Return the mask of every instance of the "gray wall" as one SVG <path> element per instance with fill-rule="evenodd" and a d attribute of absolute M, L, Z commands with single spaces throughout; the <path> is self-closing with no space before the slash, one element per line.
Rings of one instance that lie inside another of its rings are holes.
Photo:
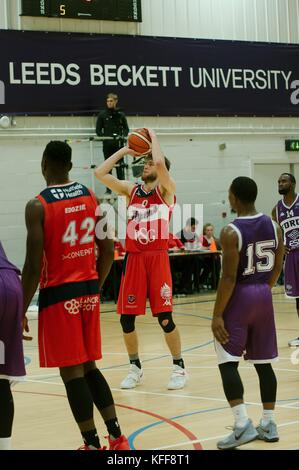
<path fill-rule="evenodd" d="M 287 155 L 284 149 L 284 130 L 277 127 L 275 132 L 268 130 L 261 133 L 244 134 L 240 131 L 227 129 L 224 133 L 218 134 L 196 129 L 180 131 L 176 128 L 173 132 L 162 130 L 158 131 L 163 149 L 172 162 L 172 174 L 177 183 L 177 199 L 179 204 L 200 203 L 204 204 L 204 222 L 208 221 L 214 223 L 218 233 L 222 226 L 231 220 L 227 196 L 227 189 L 233 178 L 240 175 L 254 176 L 254 163 L 299 163 L 299 158 Z M 45 137 L 1 137 L 0 142 L 1 149 L 0 168 L 0 192 L 1 196 L 0 211 L 1 222 L 0 227 L 0 238 L 13 261 L 22 266 L 24 258 L 25 237 L 24 210 L 26 202 L 40 191 L 45 186 L 40 171 L 41 154 L 49 138 Z M 74 169 L 72 173 L 72 179 L 76 179 L 87 185 L 92 186 L 91 171 L 86 168 L 90 163 L 90 151 L 88 142 L 77 142 L 75 138 L 71 143 L 73 150 Z M 94 148 L 94 160 L 96 164 L 102 162 L 102 152 L 98 142 Z M 141 125 L 151 125 L 150 119 L 137 123 L 136 119 L 129 123 L 134 127 Z M 277 198 L 276 178 L 273 178 L 273 187 L 273 206 Z M 99 183 L 95 188 L 98 195 L 103 193 L 104 189 Z M 225 150 L 219 150 L 219 144 L 226 144 Z M 222 217 L 223 212 L 227 212 L 227 218 Z M 211 126 L 216 122 L 211 119 Z M 64 139 L 69 136 L 65 132 Z"/>

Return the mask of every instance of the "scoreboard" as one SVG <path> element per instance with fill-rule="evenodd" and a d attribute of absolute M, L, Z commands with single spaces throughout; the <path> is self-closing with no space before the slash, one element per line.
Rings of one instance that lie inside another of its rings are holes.
<path fill-rule="evenodd" d="M 142 22 L 141 7 L 141 0 L 22 0 L 22 16 L 54 17 L 59 18 L 91 19 L 104 20 L 140 22 Z"/>

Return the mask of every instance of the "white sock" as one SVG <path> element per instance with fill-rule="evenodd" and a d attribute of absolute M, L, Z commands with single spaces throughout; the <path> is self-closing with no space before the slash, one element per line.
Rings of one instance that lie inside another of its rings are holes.
<path fill-rule="evenodd" d="M 263 413 L 261 420 L 261 425 L 264 427 L 268 425 L 270 421 L 274 421 L 274 410 L 265 410 L 264 408 Z"/>
<path fill-rule="evenodd" d="M 0 450 L 11 450 L 12 446 L 12 441 L 11 437 L 7 437 L 9 438 L 0 438 Z"/>
<path fill-rule="evenodd" d="M 245 426 L 248 421 L 248 417 L 246 408 L 245 404 L 241 404 L 231 408 L 235 419 L 235 426 L 239 428 L 241 428 Z"/>

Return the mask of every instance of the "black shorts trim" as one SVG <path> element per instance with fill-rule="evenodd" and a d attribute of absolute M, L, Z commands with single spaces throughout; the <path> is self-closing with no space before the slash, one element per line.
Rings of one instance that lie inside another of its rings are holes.
<path fill-rule="evenodd" d="M 39 311 L 50 306 L 70 299 L 88 295 L 95 295 L 100 293 L 98 278 L 94 280 L 84 281 L 81 282 L 67 283 L 57 286 L 50 287 L 46 288 L 40 290 L 39 297 Z"/>
<path fill-rule="evenodd" d="M 128 260 L 129 253 L 126 253 L 123 261 L 122 272 L 122 274 L 124 277 L 126 273 L 126 269 Z"/>

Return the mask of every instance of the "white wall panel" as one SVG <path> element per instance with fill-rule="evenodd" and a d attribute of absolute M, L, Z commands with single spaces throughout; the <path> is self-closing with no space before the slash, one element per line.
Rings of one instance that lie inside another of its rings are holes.
<path fill-rule="evenodd" d="M 198 1 L 194 2 L 187 2 L 187 12 L 188 26 L 189 36 L 192 37 L 197 37 L 202 25 L 204 22 L 202 18 L 200 16 L 200 3 L 201 2 Z"/>
<path fill-rule="evenodd" d="M 193 18 L 193 22 L 196 24 L 198 21 L 198 26 L 197 31 L 195 37 L 199 37 L 203 38 L 207 37 L 210 28 L 215 28 L 215 23 L 216 19 L 213 19 L 212 14 L 212 4 L 204 4 L 203 1 L 199 1 L 199 17 L 197 18 Z M 194 3 L 194 0 L 191 1 Z M 190 8 L 191 10 L 191 5 Z"/>
<path fill-rule="evenodd" d="M 246 22 L 245 19 L 245 15 L 244 0 L 240 0 L 240 3 L 239 8 L 234 8 L 232 7 L 234 0 L 231 0 L 231 5 L 230 7 L 232 11 L 233 25 L 233 35 L 234 37 L 230 39 L 239 40 L 244 40 L 246 36 L 245 33 L 245 26 Z"/>
<path fill-rule="evenodd" d="M 182 31 L 189 31 L 188 17 L 187 13 L 188 9 L 188 3 L 183 1 L 182 3 L 180 0 L 176 0 L 174 1 L 175 21 L 175 28 L 176 32 L 181 30 Z M 177 33 L 174 34 L 177 35 Z"/>
<path fill-rule="evenodd" d="M 175 29 L 176 29 L 174 12 L 172 11 L 170 15 L 168 12 L 168 9 L 166 9 L 164 3 L 159 6 L 159 0 L 153 0 L 150 2 L 146 3 L 146 8 L 145 13 L 142 9 L 142 13 L 151 19 L 150 20 L 149 27 L 153 34 L 149 33 L 149 35 L 159 35 L 159 31 L 162 31 L 165 27 L 166 23 L 168 27 L 172 28 L 172 36 L 175 36 Z M 153 15 L 151 11 L 159 11 L 160 9 L 160 15 Z M 170 25 L 167 20 L 170 19 Z M 141 7 L 144 8 L 145 4 Z M 173 10 L 173 4 L 171 9 Z M 145 34 L 143 31 L 141 34 Z M 170 7 L 172 5 L 167 5 Z"/>
<path fill-rule="evenodd" d="M 6 1 L 2 0 L 0 0 L 0 29 L 7 29 L 7 16 Z"/>
<path fill-rule="evenodd" d="M 256 9 L 256 5 L 255 0 L 245 0 L 244 4 L 244 8 L 245 26 L 246 27 L 245 36 L 246 40 L 253 40 L 253 41 L 257 40 L 257 26 Z"/>
<path fill-rule="evenodd" d="M 10 29 L 23 29 L 95 33 L 134 34 L 161 36 L 188 37 L 237 40 L 281 42 L 288 42 L 295 43 L 299 42 L 299 0 L 142 0 L 143 23 L 137 23 L 87 20 L 79 20 L 48 18 L 42 18 L 19 17 L 21 0 L 0 0 L 0 27 L 5 28 L 7 23 Z M 9 17 L 6 19 L 6 9 Z"/>
<path fill-rule="evenodd" d="M 162 3 L 162 7 L 161 14 L 157 16 L 159 16 L 159 20 L 161 24 L 161 28 L 160 31 L 163 30 L 167 31 L 171 37 L 176 37 L 176 28 L 175 15 L 175 11 L 173 7 L 173 0 L 164 0 Z M 142 34 L 146 34 L 151 35 L 150 30 L 146 33 L 144 30 L 144 24 L 143 22 L 141 27 L 142 31 Z M 150 9 L 150 3 L 146 10 L 151 12 L 152 4 Z M 147 17 L 143 13 L 143 18 Z M 155 27 L 155 31 L 159 31 L 156 29 Z M 144 1 L 143 4 L 144 6 Z M 153 16 L 155 15 L 150 15 Z"/>
<path fill-rule="evenodd" d="M 268 41 L 268 35 L 269 37 L 268 28 L 268 21 L 266 13 L 266 2 L 264 1 L 254 0 L 254 7 L 256 19 L 255 24 L 256 22 L 256 29 L 255 34 L 256 38 L 262 37 L 266 38 L 263 40 Z"/>
<path fill-rule="evenodd" d="M 268 37 L 268 41 L 271 42 L 279 42 L 278 20 L 277 17 L 277 5 L 276 0 L 268 0 L 266 3 L 266 16 L 268 24 L 268 30 L 269 32 Z"/>
<path fill-rule="evenodd" d="M 276 0 L 277 4 L 278 32 L 279 30 L 278 41 L 280 42 L 290 42 L 289 19 L 289 14 L 288 1 L 282 0 Z"/>
<path fill-rule="evenodd" d="M 172 174 L 177 184 L 177 194 L 178 204 L 204 204 L 204 220 L 214 223 L 218 234 L 223 225 L 231 220 L 227 196 L 228 187 L 234 177 L 242 175 L 252 176 L 254 163 L 299 163 L 299 155 L 286 153 L 284 149 L 284 140 L 288 137 L 293 137 L 299 134 L 299 119 L 268 119 L 267 128 L 264 119 L 212 118 L 187 118 L 129 117 L 130 128 L 137 127 L 150 126 L 157 129 L 163 150 L 172 162 Z M 66 118 L 45 119 L 35 118 L 32 134 L 36 133 L 36 137 L 26 138 L 18 136 L 16 132 L 21 132 L 22 119 L 17 118 L 17 131 L 0 131 L 0 147 L 1 151 L 0 168 L 0 237 L 11 259 L 21 266 L 24 260 L 25 233 L 24 220 L 24 208 L 27 200 L 39 192 L 44 184 L 40 172 L 40 163 L 42 151 L 49 140 L 71 138 L 74 166 L 71 177 L 89 186 L 91 185 L 91 173 L 87 168 L 90 163 L 89 142 L 77 142 L 77 137 L 72 137 L 69 130 L 72 126 L 74 132 L 79 123 L 79 118 Z M 90 118 L 81 118 L 80 122 L 82 131 L 91 134 L 94 128 Z M 101 144 L 96 143 L 94 149 L 94 160 L 97 165 L 103 161 Z M 98 182 L 95 187 L 97 194 L 102 195 L 105 189 Z M 221 142 L 226 144 L 226 150 L 218 149 Z M 55 126 L 60 127 L 60 135 L 55 134 Z M 227 212 L 228 217 L 223 220 L 221 212 Z M 276 179 L 272 185 L 276 188 Z"/>
<path fill-rule="evenodd" d="M 289 16 L 290 34 L 290 38 L 295 39 L 293 42 L 299 42 L 299 2 L 296 0 L 288 0 Z"/>
<path fill-rule="evenodd" d="M 280 42 L 298 42 L 298 16 L 297 12 L 298 6 L 298 0 L 165 0 L 161 1 L 153 0 L 143 0 L 143 22 L 140 28 L 140 34 L 186 37 L 225 39 Z M 159 18 L 156 24 L 152 18 Z"/>

